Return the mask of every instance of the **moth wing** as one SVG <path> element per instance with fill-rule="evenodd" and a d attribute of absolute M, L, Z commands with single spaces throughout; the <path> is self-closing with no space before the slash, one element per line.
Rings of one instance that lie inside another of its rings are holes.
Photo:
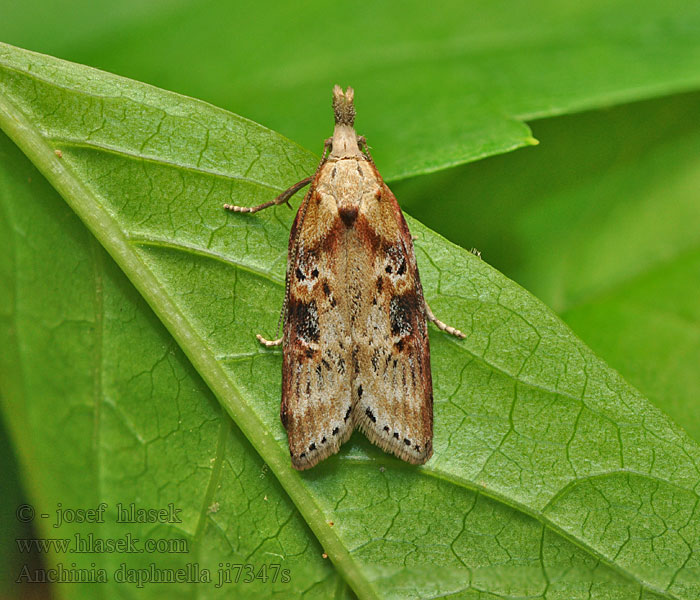
<path fill-rule="evenodd" d="M 292 464 L 299 471 L 312 467 L 321 460 L 336 452 L 352 433 L 353 423 L 351 411 L 350 358 L 350 333 L 347 318 L 347 298 L 337 286 L 344 278 L 343 252 L 336 252 L 342 230 L 335 201 L 319 192 L 317 184 L 325 171 L 322 167 L 298 212 L 291 230 L 287 272 L 287 294 L 284 319 L 283 368 L 281 419 L 287 431 Z"/>
<path fill-rule="evenodd" d="M 357 220 L 358 241 L 365 247 L 360 260 L 366 261 L 361 293 L 364 300 L 353 330 L 358 368 L 353 382 L 355 423 L 374 444 L 410 463 L 424 464 L 432 456 L 433 399 L 429 344 L 425 306 L 411 235 L 395 197 L 375 170 L 380 192 L 364 202 L 364 208 Z"/>

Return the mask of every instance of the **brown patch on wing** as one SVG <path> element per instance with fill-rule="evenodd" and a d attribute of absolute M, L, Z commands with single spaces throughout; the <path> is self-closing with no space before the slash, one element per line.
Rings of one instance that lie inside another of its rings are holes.
<path fill-rule="evenodd" d="M 410 233 L 394 196 L 368 160 L 343 159 L 322 164 L 292 228 L 288 263 L 284 337 L 282 420 L 287 432 L 293 467 L 307 469 L 337 450 L 358 426 L 373 443 L 411 463 L 422 464 L 432 456 L 432 387 L 427 326 L 422 292 Z"/>
<path fill-rule="evenodd" d="M 428 333 L 423 296 L 411 236 L 395 197 L 374 169 L 380 195 L 371 190 L 365 193 L 363 208 L 355 223 L 356 252 L 352 253 L 356 271 L 366 273 L 356 284 L 356 295 L 366 299 L 357 306 L 353 340 L 359 371 L 353 383 L 353 398 L 357 405 L 355 412 L 356 424 L 373 443 L 411 463 L 422 464 L 432 456 L 433 402 Z"/>
<path fill-rule="evenodd" d="M 352 433 L 352 419 L 349 365 L 351 361 L 351 347 L 344 339 L 349 336 L 345 295 L 337 285 L 345 266 L 344 254 L 337 251 L 344 226 L 333 201 L 318 190 L 319 184 L 332 173 L 327 162 L 320 169 L 297 215 L 291 230 L 287 272 L 287 294 L 284 317 L 283 372 L 281 420 L 287 431 L 292 465 L 297 469 L 307 469 L 339 449 Z"/>

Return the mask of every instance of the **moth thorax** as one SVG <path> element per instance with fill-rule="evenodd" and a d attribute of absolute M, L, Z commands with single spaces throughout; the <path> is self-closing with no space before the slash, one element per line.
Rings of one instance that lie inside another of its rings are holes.
<path fill-rule="evenodd" d="M 359 158 L 362 156 L 357 143 L 357 136 L 352 126 L 344 124 L 336 124 L 332 139 L 332 146 L 330 158 Z"/>

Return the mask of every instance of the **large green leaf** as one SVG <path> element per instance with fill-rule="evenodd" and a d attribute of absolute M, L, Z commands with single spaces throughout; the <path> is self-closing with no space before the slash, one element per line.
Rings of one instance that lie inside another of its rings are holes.
<path fill-rule="evenodd" d="M 12 3 L 5 8 L 0 30 L 2 40 L 81 62 L 206 100 L 261 123 L 318 152 L 327 133 L 328 90 L 335 83 L 356 86 L 360 132 L 368 134 L 385 177 L 404 177 L 442 168 L 531 143 L 530 131 L 520 120 L 563 113 L 697 87 L 700 83 L 700 5 L 682 0 L 590 0 L 580 3 L 551 0 L 425 3 L 421 0 L 346 6 L 333 5 L 324 0 L 280 3 L 207 1 L 151 2 L 82 2 L 63 4 L 42 0 L 30 3 Z"/>
<path fill-rule="evenodd" d="M 45 537 L 71 538 L 76 534 L 101 538 L 186 539 L 187 553 L 158 552 L 139 557 L 120 552 L 95 553 L 86 557 L 58 552 L 53 562 L 106 569 L 112 584 L 71 587 L 64 583 L 55 587 L 65 598 L 158 597 L 230 597 L 233 588 L 240 597 L 257 598 L 270 591 L 288 597 L 329 598 L 340 582 L 303 520 L 269 469 L 226 414 L 175 342 L 125 277 L 75 215 L 4 135 L 0 147 L 3 167 L 0 188 L 2 203 L 4 279 L 2 305 L 3 330 L 2 385 L 11 387 L 4 407 L 15 432 L 37 512 L 50 513 L 50 521 L 40 521 Z M 210 569 L 215 583 L 137 588 L 130 584 L 115 584 L 113 574 L 124 561 L 132 568 L 178 568 L 190 563 Z M 257 582 L 215 588 L 219 562 L 279 565 L 293 571 L 292 583 L 275 582 Z M 171 501 L 181 511 L 182 524 L 116 524 L 116 504 L 154 508 L 166 507 Z M 104 524 L 66 524 L 54 529 L 56 507 L 59 501 L 65 509 L 93 508 L 106 501 L 111 508 Z M 33 232 L 29 243 L 23 239 L 27 232 Z"/>
<path fill-rule="evenodd" d="M 587 349 L 545 306 L 480 260 L 411 220 L 426 294 L 436 313 L 468 334 L 462 343 L 434 331 L 432 338 L 436 414 L 435 457 L 423 468 L 414 468 L 385 455 L 358 436 L 337 455 L 305 474 L 290 469 L 284 432 L 278 418 L 280 353 L 259 348 L 253 334 L 273 332 L 282 298 L 285 246 L 291 215 L 283 206 L 254 216 L 224 214 L 223 202 L 255 204 L 315 168 L 315 157 L 271 131 L 197 101 L 47 57 L 3 46 L 0 52 L 0 125 L 67 202 L 65 207 L 6 143 L 2 201 L 8 235 L 3 236 L 3 274 L 9 283 L 3 297 L 3 381 L 14 381 L 3 405 L 19 442 L 34 497 L 48 507 L 57 500 L 87 506 L 99 500 L 181 505 L 183 525 L 137 529 L 136 535 L 183 536 L 193 544 L 187 559 L 215 568 L 217 561 L 282 562 L 292 568 L 292 582 L 279 593 L 325 597 L 347 584 L 361 597 L 474 596 L 481 592 L 512 596 L 691 598 L 699 593 L 700 516 L 696 513 L 700 448 Z M 113 555 L 89 557 L 110 569 L 122 560 L 143 568 L 153 557 Z M 210 585 L 177 588 L 182 596 L 218 594 Z M 158 556 L 159 567 L 184 562 L 176 555 Z M 114 595 L 106 586 L 93 586 L 94 597 Z M 130 598 L 141 590 L 112 583 Z M 124 530 L 105 523 L 103 536 Z M 250 595 L 272 590 L 260 582 Z M 234 422 L 221 413 L 207 386 Z M 318 556 L 325 550 L 334 568 Z"/>
<path fill-rule="evenodd" d="M 406 207 L 425 223 L 439 229 L 458 244 L 479 246 L 486 259 L 556 309 L 585 341 L 700 442 L 700 339 L 697 334 L 700 287 L 697 258 L 700 241 L 700 158 L 700 124 L 697 119 L 700 96 L 696 93 L 533 123 L 534 131 L 543 142 L 536 152 L 525 152 L 494 158 L 437 176 L 401 183 L 396 190 Z M 436 202 L 429 208 L 422 199 L 433 196 Z"/>

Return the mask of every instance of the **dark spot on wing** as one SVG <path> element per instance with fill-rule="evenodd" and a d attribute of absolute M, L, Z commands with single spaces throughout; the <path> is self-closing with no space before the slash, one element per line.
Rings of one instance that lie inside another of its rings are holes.
<path fill-rule="evenodd" d="M 397 269 L 397 274 L 399 275 L 403 275 L 406 271 L 406 263 L 405 259 L 402 259 L 401 265 L 400 265 L 398 271 Z"/>
<path fill-rule="evenodd" d="M 294 325 L 297 336 L 305 342 L 318 342 L 320 338 L 320 334 L 318 318 L 318 313 L 315 300 L 306 303 L 295 300 L 292 296 L 289 300 L 287 316 L 290 323 Z"/>
<path fill-rule="evenodd" d="M 332 432 L 332 435 L 337 435 L 339 432 L 339 428 L 337 427 L 335 427 Z"/>
<path fill-rule="evenodd" d="M 295 275 L 299 281 L 303 281 L 307 278 L 305 276 L 299 267 L 297 267 L 295 271 Z"/>
<path fill-rule="evenodd" d="M 365 413 L 370 420 L 374 423 L 376 423 L 377 420 L 373 413 L 369 407 L 367 407 Z"/>
<path fill-rule="evenodd" d="M 406 438 L 404 438 L 404 440 L 403 440 L 405 445 L 410 446 L 411 444 L 410 440 Z"/>
<path fill-rule="evenodd" d="M 309 451 L 313 451 L 316 450 L 316 445 L 315 443 L 311 443 L 309 447 Z"/>
<path fill-rule="evenodd" d="M 378 366 L 379 352 L 376 348 L 371 357 L 371 362 L 373 369 L 376 372 L 378 370 Z"/>
<path fill-rule="evenodd" d="M 346 414 L 344 418 L 344 421 L 346 421 L 349 419 L 351 412 L 352 408 L 353 407 L 349 406 L 346 412 Z"/>
<path fill-rule="evenodd" d="M 318 277 L 319 272 L 317 268 L 315 268 L 312 270 L 311 277 L 314 278 Z M 404 265 L 405 267 L 405 264 Z"/>
<path fill-rule="evenodd" d="M 378 277 L 376 283 L 376 287 L 378 292 L 381 293 L 383 288 L 383 277 L 379 276 L 381 277 Z"/>
<path fill-rule="evenodd" d="M 387 426 L 384 426 L 383 430 L 388 433 L 390 430 L 391 429 Z"/>
<path fill-rule="evenodd" d="M 351 228 L 353 226 L 358 214 L 358 208 L 355 206 L 344 206 L 338 211 L 341 219 L 347 228 Z"/>
<path fill-rule="evenodd" d="M 390 305 L 390 315 L 391 331 L 393 335 L 406 336 L 413 332 L 412 322 L 413 318 L 417 311 L 417 296 L 411 292 L 401 296 L 395 296 L 391 298 Z"/>
<path fill-rule="evenodd" d="M 394 432 L 393 437 L 398 440 L 399 439 L 399 435 L 398 432 Z"/>
<path fill-rule="evenodd" d="M 385 269 L 386 273 L 391 274 L 393 270 L 391 265 L 387 265 Z"/>
<path fill-rule="evenodd" d="M 357 392 L 358 394 L 358 398 L 361 398 L 363 393 L 363 389 L 361 384 L 358 388 Z"/>

